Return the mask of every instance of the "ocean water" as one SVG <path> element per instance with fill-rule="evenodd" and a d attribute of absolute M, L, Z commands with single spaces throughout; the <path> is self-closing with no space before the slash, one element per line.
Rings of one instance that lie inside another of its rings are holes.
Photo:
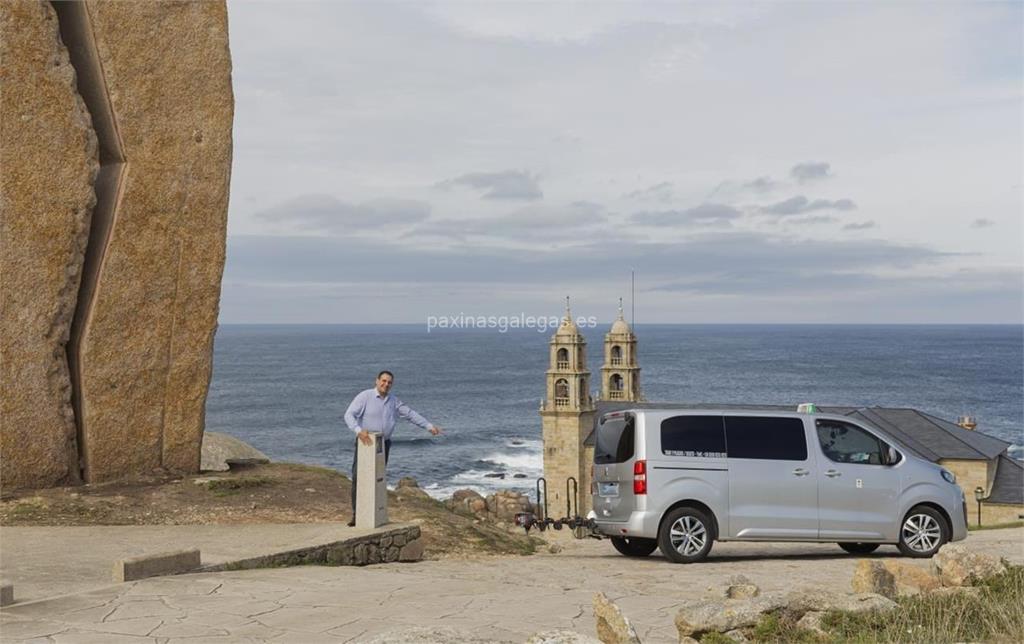
<path fill-rule="evenodd" d="M 372 386 L 377 371 L 389 368 L 395 375 L 394 393 L 445 431 L 437 438 L 403 420 L 395 430 L 388 480 L 411 475 L 432 495 L 442 497 L 466 486 L 485 493 L 499 489 L 531 490 L 542 469 L 539 405 L 544 393 L 550 331 L 473 329 L 427 331 L 426 325 L 222 325 L 216 334 L 213 377 L 207 403 L 206 429 L 231 434 L 253 445 L 275 460 L 316 464 L 349 472 L 354 438 L 344 425 L 343 414 L 353 395 Z M 1021 326 L 797 325 L 638 325 L 637 332 L 642 389 L 647 400 L 702 403 L 795 404 L 913 407 L 953 421 L 962 414 L 976 415 L 980 430 L 1013 443 L 1012 456 L 1024 456 L 1024 330 Z M 604 326 L 585 330 L 593 390 L 598 391 Z"/>

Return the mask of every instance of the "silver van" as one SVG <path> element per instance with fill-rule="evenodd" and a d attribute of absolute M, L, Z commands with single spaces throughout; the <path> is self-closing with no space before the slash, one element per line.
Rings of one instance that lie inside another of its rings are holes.
<path fill-rule="evenodd" d="M 782 541 L 835 542 L 847 552 L 866 555 L 882 544 L 895 544 L 906 557 L 930 557 L 946 542 L 966 538 L 966 500 L 951 471 L 915 456 L 877 428 L 860 424 L 845 416 L 816 413 L 714 409 L 646 409 L 605 413 L 597 423 L 592 482 L 592 519 L 598 533 L 610 537 L 617 551 L 628 556 L 648 556 L 658 547 L 667 558 L 681 564 L 705 559 L 715 541 Z"/>

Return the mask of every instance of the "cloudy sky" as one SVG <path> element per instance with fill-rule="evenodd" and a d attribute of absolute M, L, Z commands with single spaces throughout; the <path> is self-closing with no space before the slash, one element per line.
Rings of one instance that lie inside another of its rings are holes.
<path fill-rule="evenodd" d="M 638 322 L 1002 323 L 1022 321 L 1022 183 L 1024 175 L 1022 7 L 1020 3 L 515 3 L 255 3 L 229 2 L 236 107 L 234 162 L 221 322 L 423 322 L 429 315 L 556 315 L 571 294 L 575 313 L 610 321 L 635 269 Z"/>

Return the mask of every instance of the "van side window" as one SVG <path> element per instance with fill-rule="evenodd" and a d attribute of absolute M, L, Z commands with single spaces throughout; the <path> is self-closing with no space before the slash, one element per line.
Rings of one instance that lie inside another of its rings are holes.
<path fill-rule="evenodd" d="M 608 418 L 602 417 L 597 431 L 594 454 L 594 464 L 603 464 L 622 463 L 633 457 L 635 449 L 635 418 L 631 413 L 626 415 Z"/>
<path fill-rule="evenodd" d="M 723 418 L 719 416 L 677 416 L 661 421 L 661 447 L 663 454 L 677 456 L 722 458 L 726 457 L 725 432 Z"/>
<path fill-rule="evenodd" d="M 816 423 L 817 434 L 823 454 L 833 462 L 842 463 L 869 464 L 879 465 L 884 464 L 884 456 L 887 446 L 875 436 L 856 426 L 838 421 L 818 419 Z"/>
<path fill-rule="evenodd" d="M 798 418 L 770 417 L 737 417 L 725 417 L 727 454 L 732 458 L 802 461 L 807 460 L 807 447 L 803 421 Z"/>

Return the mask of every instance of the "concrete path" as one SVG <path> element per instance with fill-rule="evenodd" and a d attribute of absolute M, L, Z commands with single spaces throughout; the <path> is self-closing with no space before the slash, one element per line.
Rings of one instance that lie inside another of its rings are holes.
<path fill-rule="evenodd" d="M 657 555 L 643 559 L 627 559 L 616 554 L 607 542 L 571 540 L 565 532 L 550 533 L 564 548 L 563 552 L 525 557 L 502 557 L 339 568 L 307 567 L 182 575 L 132 582 L 55 599 L 11 606 L 0 612 L 0 636 L 6 643 L 44 637 L 47 642 L 158 642 L 197 641 L 360 642 L 383 636 L 382 641 L 400 641 L 414 628 L 444 629 L 450 641 L 487 640 L 521 642 L 538 631 L 566 628 L 592 636 L 596 633 L 591 606 L 593 593 L 600 590 L 616 601 L 636 626 L 644 643 L 678 641 L 672 620 L 682 600 L 719 594 L 730 575 L 744 574 L 766 592 L 805 589 L 848 591 L 857 559 L 828 544 L 716 544 L 708 562 L 688 566 L 672 565 Z M 975 532 L 964 543 L 975 550 L 1005 557 L 1015 564 L 1024 564 L 1024 528 Z M 882 547 L 874 557 L 899 557 L 894 547 Z"/>
<path fill-rule="evenodd" d="M 0 527 L 0 579 L 14 584 L 17 601 L 21 602 L 80 592 L 112 584 L 112 567 L 116 561 L 132 557 L 199 548 L 203 566 L 219 564 L 329 543 L 370 534 L 375 531 L 348 527 L 342 523 L 274 524 L 177 526 Z"/>

